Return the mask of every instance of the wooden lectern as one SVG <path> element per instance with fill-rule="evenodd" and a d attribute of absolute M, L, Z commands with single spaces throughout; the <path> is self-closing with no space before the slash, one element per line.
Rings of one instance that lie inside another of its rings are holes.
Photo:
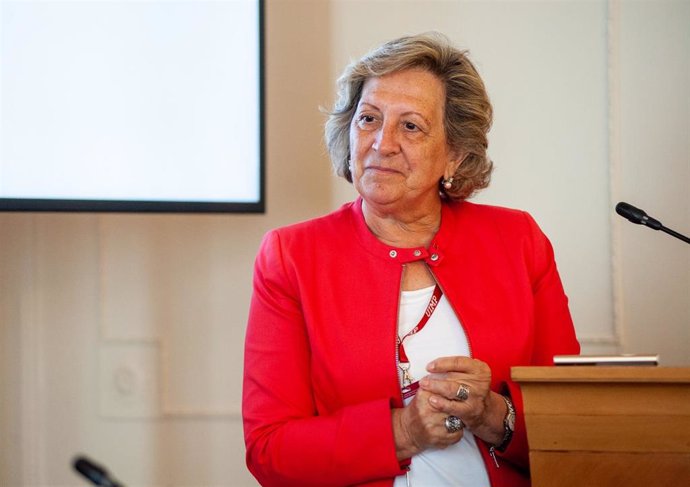
<path fill-rule="evenodd" d="M 523 395 L 533 487 L 617 487 L 690 486 L 690 368 L 618 366 L 556 366 L 552 367 L 513 367 L 512 378 L 520 385 Z"/>

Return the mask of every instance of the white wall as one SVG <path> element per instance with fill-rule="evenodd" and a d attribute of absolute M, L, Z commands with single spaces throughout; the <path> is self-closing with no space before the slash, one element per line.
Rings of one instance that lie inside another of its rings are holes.
<path fill-rule="evenodd" d="M 623 2 L 618 6 L 616 32 L 618 66 L 612 83 L 617 97 L 614 101 L 615 125 L 611 141 L 615 148 L 612 164 L 612 192 L 615 199 L 636 203 L 668 227 L 688 236 L 690 229 L 690 1 Z M 656 232 L 615 219 L 613 229 L 617 313 L 622 349 L 633 351 L 658 351 L 663 361 L 670 364 L 690 364 L 690 246 L 660 232 Z"/>
<path fill-rule="evenodd" d="M 348 60 L 390 37 L 432 29 L 445 31 L 457 44 L 469 48 L 485 80 L 497 112 L 489 150 L 497 166 L 493 184 L 478 200 L 531 210 L 552 239 L 580 337 L 587 351 L 658 352 L 667 364 L 690 364 L 690 254 L 686 245 L 667 236 L 628 223 L 611 213 L 614 202 L 622 199 L 639 204 L 672 228 L 690 234 L 690 95 L 690 6 L 689 2 L 609 1 L 327 1 L 267 0 L 267 153 L 268 209 L 266 215 L 116 215 L 0 214 L 0 486 L 77 486 L 86 484 L 69 471 L 71 455 L 82 451 L 101 461 L 129 485 L 255 486 L 245 468 L 239 407 L 243 332 L 251 286 L 251 264 L 261 235 L 269 228 L 321 214 L 354 196 L 349 185 L 332 177 L 321 139 L 323 117 L 317 108 L 332 102 L 335 78 Z"/>

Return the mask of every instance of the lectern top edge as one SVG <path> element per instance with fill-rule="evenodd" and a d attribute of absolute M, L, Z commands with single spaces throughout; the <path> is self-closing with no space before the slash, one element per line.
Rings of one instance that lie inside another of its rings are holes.
<path fill-rule="evenodd" d="M 671 383 L 690 383 L 690 367 L 652 367 L 630 366 L 545 366 L 541 367 L 512 367 L 511 376 L 513 380 L 519 383 L 524 382 L 646 382 Z"/>

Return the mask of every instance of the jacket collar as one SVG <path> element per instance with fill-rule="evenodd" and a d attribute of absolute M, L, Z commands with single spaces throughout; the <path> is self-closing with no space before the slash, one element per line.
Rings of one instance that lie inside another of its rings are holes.
<path fill-rule="evenodd" d="M 366 224 L 362 210 L 362 198 L 360 197 L 351 204 L 352 221 L 359 243 L 370 253 L 381 259 L 385 260 L 391 263 L 404 264 L 416 261 L 425 261 L 430 267 L 435 267 L 443 263 L 445 252 L 444 243 L 449 242 L 453 232 L 455 216 L 452 207 L 463 203 L 457 203 L 444 201 L 442 205 L 441 222 L 440 228 L 428 248 L 423 247 L 403 248 L 387 245 L 376 238 Z"/>

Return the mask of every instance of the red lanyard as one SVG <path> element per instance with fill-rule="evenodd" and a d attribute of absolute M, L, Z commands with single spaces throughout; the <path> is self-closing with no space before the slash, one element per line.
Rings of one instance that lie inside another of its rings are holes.
<path fill-rule="evenodd" d="M 411 336 L 421 331 L 427 323 L 437 306 L 443 293 L 438 283 L 434 289 L 433 293 L 427 306 L 425 312 L 416 326 L 401 338 L 397 336 L 398 356 L 399 358 L 398 365 L 402 372 L 403 399 L 409 397 L 415 393 L 418 387 L 418 382 L 413 380 L 409 373 L 410 363 L 404 348 L 404 341 Z"/>

